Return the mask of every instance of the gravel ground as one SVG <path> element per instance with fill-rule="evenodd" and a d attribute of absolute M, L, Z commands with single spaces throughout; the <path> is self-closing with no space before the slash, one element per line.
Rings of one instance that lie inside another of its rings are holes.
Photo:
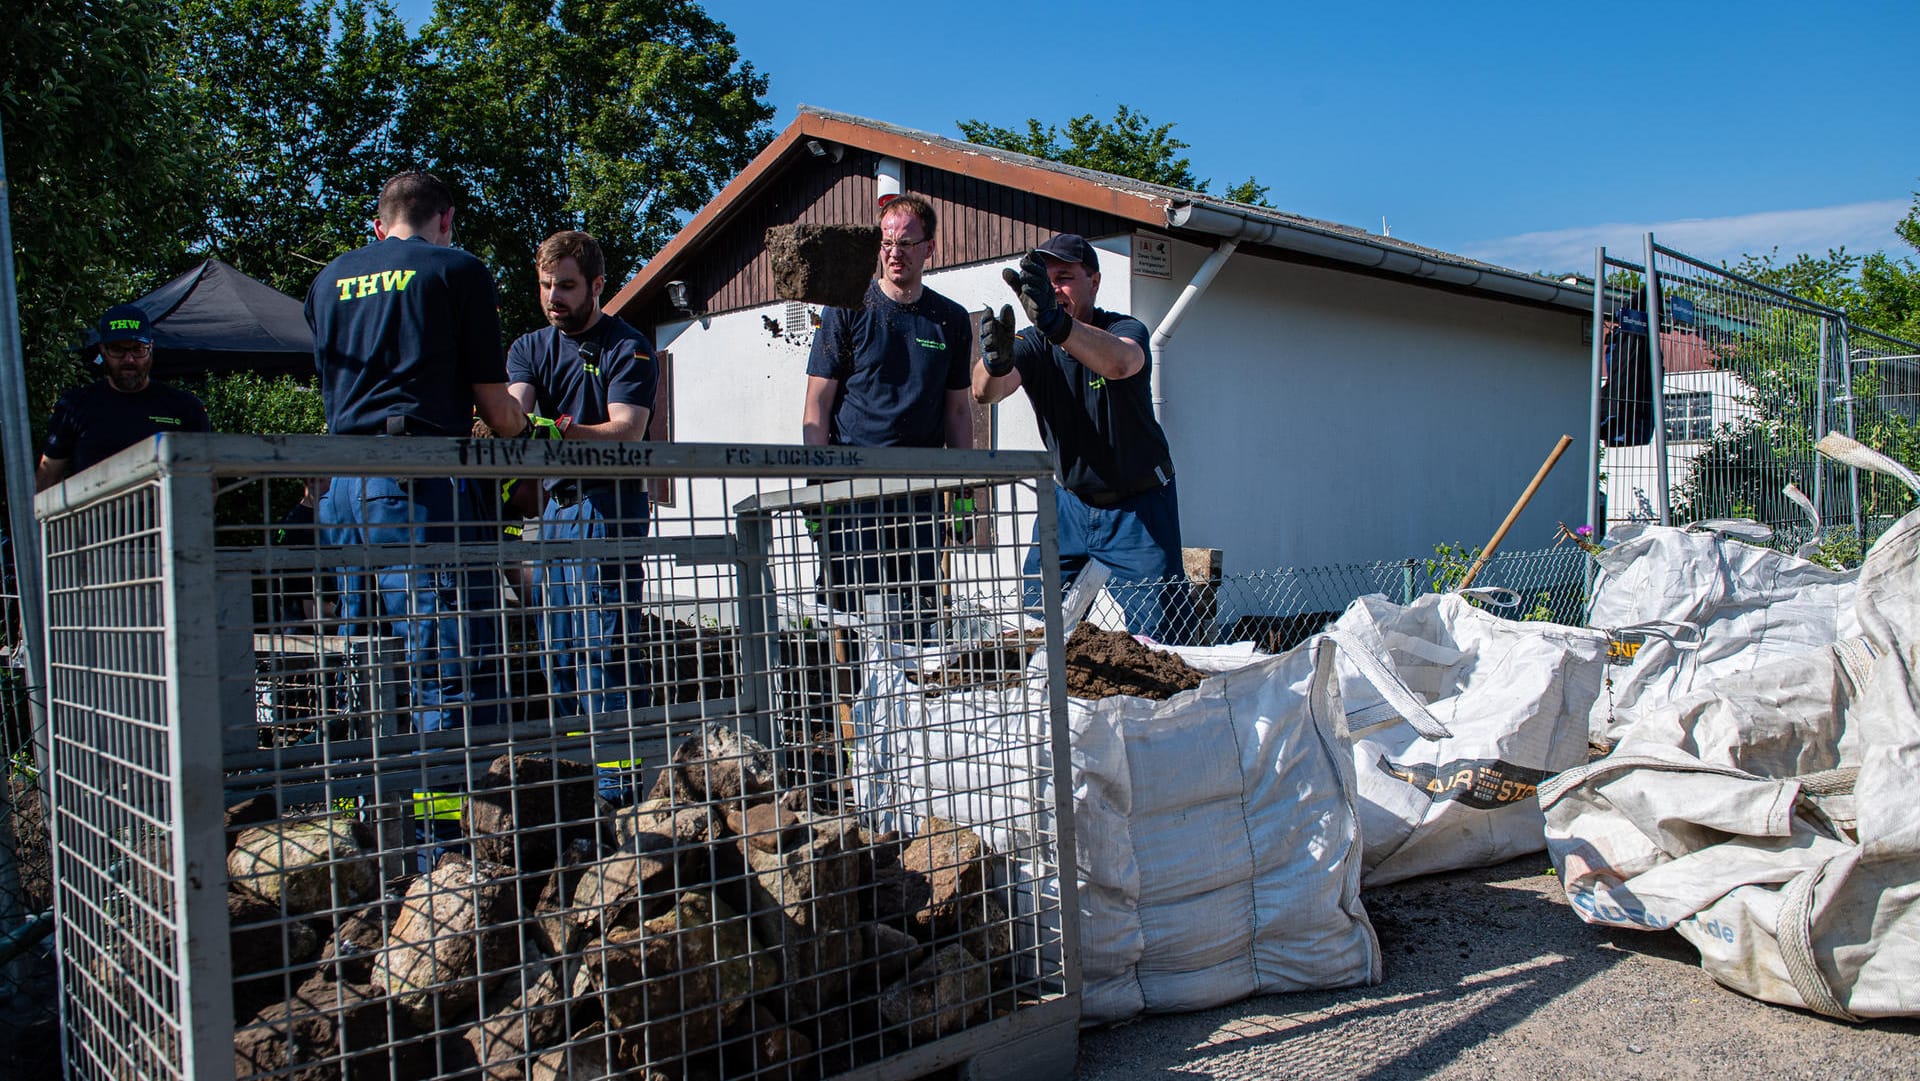
<path fill-rule="evenodd" d="M 1920 1078 L 1920 1018 L 1851 1024 L 1756 1001 L 1719 986 L 1701 970 L 1695 950 L 1674 932 L 1648 933 L 1588 926 L 1572 913 L 1543 852 L 1491 868 L 1418 879 L 1366 892 L 1365 903 L 1381 940 L 1385 980 L 1374 987 L 1258 997 L 1200 1013 L 1156 1016 L 1082 1033 L 1079 1063 L 1082 1081 L 1181 1078 L 1519 1079 L 1748 1078 Z"/>

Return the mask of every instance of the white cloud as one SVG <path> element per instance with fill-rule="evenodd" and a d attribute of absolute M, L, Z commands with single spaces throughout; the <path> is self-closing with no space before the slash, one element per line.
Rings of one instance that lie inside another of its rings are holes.
<path fill-rule="evenodd" d="M 1642 261 L 1643 235 L 1650 230 L 1659 244 L 1707 262 L 1735 261 L 1745 253 L 1764 253 L 1778 246 L 1780 258 L 1789 259 L 1803 251 L 1823 256 L 1828 249 L 1844 246 L 1854 255 L 1895 249 L 1908 254 L 1892 232 L 1893 223 L 1906 215 L 1911 204 L 1904 200 L 1885 200 L 1822 208 L 1762 212 L 1728 217 L 1641 223 L 1619 222 L 1524 234 L 1469 244 L 1461 254 L 1518 270 L 1592 273 L 1594 247 L 1605 244 L 1610 255 L 1636 263 Z"/>

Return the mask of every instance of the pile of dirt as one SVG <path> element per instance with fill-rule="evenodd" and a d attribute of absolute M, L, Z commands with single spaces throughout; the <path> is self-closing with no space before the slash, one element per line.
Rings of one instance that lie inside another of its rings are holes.
<path fill-rule="evenodd" d="M 1044 642 L 1044 632 L 1014 630 L 994 639 L 975 643 L 949 658 L 939 670 L 923 674 L 908 673 L 908 678 L 920 684 L 928 697 L 936 697 L 948 690 L 1000 689 L 1017 685 L 1023 678 L 1032 653 Z"/>
<path fill-rule="evenodd" d="M 860 308 L 877 264 L 880 230 L 874 226 L 795 224 L 767 228 L 764 239 L 772 265 L 776 295 L 784 299 L 841 308 Z"/>
<path fill-rule="evenodd" d="M 1065 662 L 1068 692 L 1073 697 L 1096 699 L 1125 694 L 1160 701 L 1199 685 L 1207 675 L 1174 654 L 1149 648 L 1124 632 L 1106 631 L 1082 622 L 1067 641 Z"/>

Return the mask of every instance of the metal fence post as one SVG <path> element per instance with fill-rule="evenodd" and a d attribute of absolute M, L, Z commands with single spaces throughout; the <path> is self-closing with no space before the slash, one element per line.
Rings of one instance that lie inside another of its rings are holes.
<path fill-rule="evenodd" d="M 1606 247 L 1597 245 L 1595 252 L 1591 333 L 1591 374 L 1589 407 L 1588 480 L 1586 523 L 1593 531 L 1593 539 L 1597 541 L 1606 528 L 1602 519 L 1606 513 L 1601 506 L 1602 496 L 1600 425 L 1604 355 Z M 1591 572 L 1587 584 L 1591 586 Z"/>
<path fill-rule="evenodd" d="M 168 688 L 168 751 L 180 783 L 172 785 L 172 865 L 182 870 L 174 876 L 182 1026 L 180 1058 L 182 1077 L 215 1081 L 234 1077 L 234 1033 L 227 897 L 224 780 L 221 755 L 206 753 L 223 745 L 223 731 L 229 726 L 250 727 L 253 719 L 229 716 L 220 690 L 222 682 L 238 675 L 222 669 L 224 655 L 216 613 L 205 601 L 221 592 L 215 571 L 214 478 L 208 473 L 170 470 L 163 481 L 161 511 L 166 545 L 163 557 L 163 625 L 169 629 Z M 251 667 L 243 675 L 251 683 Z"/>
<path fill-rule="evenodd" d="M 1839 324 L 1840 391 L 1845 407 L 1845 431 L 1849 438 L 1857 438 L 1855 398 L 1852 377 L 1854 363 L 1847 331 L 1848 324 L 1843 320 Z M 1866 544 L 1859 490 L 1859 470 L 1849 466 L 1847 475 L 1851 517 L 1855 536 L 1864 551 Z M 1815 433 L 1816 438 L 1825 433 Z"/>
<path fill-rule="evenodd" d="M 1653 423 L 1652 437 L 1656 464 L 1655 483 L 1658 502 L 1658 519 L 1661 525 L 1671 525 L 1670 464 L 1668 459 L 1665 417 L 1665 376 L 1660 339 L 1663 322 L 1661 294 L 1655 260 L 1655 244 L 1653 232 L 1646 232 L 1644 236 L 1645 275 L 1650 373 L 1652 392 Z"/>

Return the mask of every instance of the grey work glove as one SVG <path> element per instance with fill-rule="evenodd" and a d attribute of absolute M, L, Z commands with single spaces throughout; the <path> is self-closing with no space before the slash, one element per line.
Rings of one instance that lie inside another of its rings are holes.
<path fill-rule="evenodd" d="M 1003 305 L 997 317 L 989 306 L 980 325 L 983 364 L 989 376 L 998 377 L 1007 375 L 1014 370 L 1013 353 L 1014 342 L 1013 315 L 1011 305 Z"/>
<path fill-rule="evenodd" d="M 1059 308 L 1052 283 L 1048 275 L 1044 257 L 1030 253 L 1018 264 L 1018 269 L 1003 269 L 1003 278 L 1018 296 L 1031 322 L 1055 345 L 1063 344 L 1070 334 L 1073 320 L 1065 311 Z"/>

